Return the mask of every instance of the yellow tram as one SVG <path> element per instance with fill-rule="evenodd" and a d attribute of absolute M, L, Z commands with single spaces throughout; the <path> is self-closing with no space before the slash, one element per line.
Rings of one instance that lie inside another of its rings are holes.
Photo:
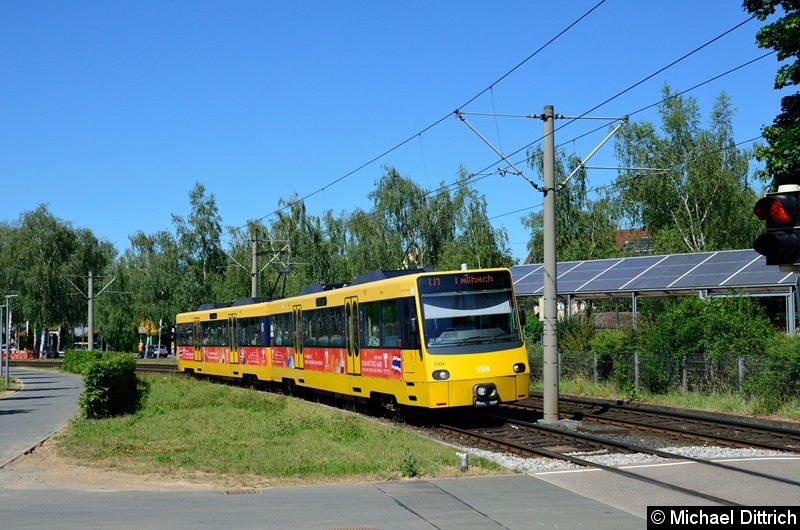
<path fill-rule="evenodd" d="M 528 398 L 530 375 L 520 316 L 516 304 L 511 275 L 508 268 L 438 272 L 418 270 L 376 271 L 358 276 L 349 284 L 307 286 L 298 296 L 271 301 L 247 299 L 232 303 L 203 305 L 196 311 L 176 315 L 176 336 L 179 370 L 204 376 L 281 383 L 290 389 L 303 388 L 350 399 L 378 403 L 386 407 L 406 406 L 436 409 L 469 406 L 486 406 Z"/>

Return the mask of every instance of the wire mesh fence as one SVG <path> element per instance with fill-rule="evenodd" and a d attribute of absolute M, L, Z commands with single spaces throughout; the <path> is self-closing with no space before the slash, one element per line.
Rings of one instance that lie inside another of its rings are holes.
<path fill-rule="evenodd" d="M 786 375 L 796 370 L 796 361 L 758 356 L 732 356 L 719 359 L 703 353 L 697 353 L 667 360 L 648 353 L 636 353 L 616 356 L 613 361 L 600 359 L 592 352 L 578 352 L 560 351 L 558 356 L 560 379 L 581 379 L 595 383 L 613 382 L 624 385 L 628 384 L 637 390 L 660 391 L 750 393 L 766 387 L 779 394 L 792 394 L 799 382 Z M 532 380 L 542 380 L 543 354 L 541 348 L 528 350 Z"/>

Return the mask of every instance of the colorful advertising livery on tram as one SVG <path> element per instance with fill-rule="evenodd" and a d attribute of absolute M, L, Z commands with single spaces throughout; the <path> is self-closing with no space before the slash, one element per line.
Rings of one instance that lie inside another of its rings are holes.
<path fill-rule="evenodd" d="M 300 388 L 332 394 L 338 397 L 377 403 L 388 408 L 407 406 L 433 409 L 489 405 L 528 399 L 530 374 L 523 336 L 524 323 L 517 306 L 509 269 L 488 269 L 437 272 L 418 270 L 376 271 L 358 276 L 350 284 L 319 284 L 304 288 L 298 296 L 269 301 L 246 299 L 231 303 L 205 304 L 196 311 L 176 315 L 176 336 L 179 370 L 199 376 L 242 380 L 251 383 L 280 383 L 291 391 Z"/>

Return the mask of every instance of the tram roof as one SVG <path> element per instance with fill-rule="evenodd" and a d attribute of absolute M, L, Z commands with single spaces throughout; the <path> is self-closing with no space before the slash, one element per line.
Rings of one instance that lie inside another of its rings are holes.
<path fill-rule="evenodd" d="M 778 267 L 766 265 L 766 259 L 751 249 L 684 254 L 654 255 L 594 260 L 561 262 L 557 264 L 557 289 L 559 297 L 571 297 L 575 299 L 597 299 L 643 297 L 664 297 L 698 295 L 701 291 L 710 296 L 729 295 L 735 293 L 746 295 L 787 295 L 799 280 L 797 273 L 780 271 Z M 510 267 L 517 296 L 543 296 L 544 264 L 526 264 Z"/>
<path fill-rule="evenodd" d="M 407 275 L 433 271 L 429 268 L 418 268 L 416 269 L 381 270 L 372 271 L 360 274 L 354 278 L 350 285 L 356 285 Z"/>

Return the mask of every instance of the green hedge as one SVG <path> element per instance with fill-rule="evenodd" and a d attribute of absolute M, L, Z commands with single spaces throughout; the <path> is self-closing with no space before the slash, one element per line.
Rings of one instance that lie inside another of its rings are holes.
<path fill-rule="evenodd" d="M 62 366 L 63 370 L 73 373 L 85 374 L 86 370 L 93 364 L 103 358 L 105 352 L 98 350 L 94 350 L 90 351 L 86 350 L 66 350 L 64 354 L 64 360 Z"/>
<path fill-rule="evenodd" d="M 137 377 L 135 359 L 128 353 L 76 350 L 66 350 L 62 369 L 70 372 L 84 374 L 84 388 L 79 401 L 82 413 L 86 418 L 95 419 L 134 413 L 141 408 L 148 389 L 147 383 Z"/>

